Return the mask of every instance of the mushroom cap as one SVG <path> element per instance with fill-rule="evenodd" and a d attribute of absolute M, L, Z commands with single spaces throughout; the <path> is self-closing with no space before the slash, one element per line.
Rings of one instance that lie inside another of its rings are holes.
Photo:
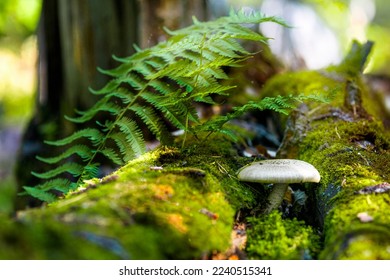
<path fill-rule="evenodd" d="M 266 160 L 255 162 L 245 166 L 238 170 L 238 178 L 240 181 L 264 183 L 293 183 L 314 182 L 318 183 L 320 180 L 320 175 L 317 169 L 312 165 L 302 160 L 286 159 L 273 159 L 271 160 Z"/>

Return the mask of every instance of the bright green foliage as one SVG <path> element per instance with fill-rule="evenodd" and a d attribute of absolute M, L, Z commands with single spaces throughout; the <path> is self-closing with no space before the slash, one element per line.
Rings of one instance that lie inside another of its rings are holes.
<path fill-rule="evenodd" d="M 270 213 L 271 214 L 255 218 L 249 218 L 250 228 L 248 231 L 248 241 L 246 250 L 250 259 L 303 259 L 312 258 L 314 254 L 318 253 L 319 247 L 319 236 L 315 234 L 312 228 L 304 224 L 304 221 L 299 221 L 294 218 L 293 220 L 287 219 L 283 219 L 280 212 L 274 211 Z"/>
<path fill-rule="evenodd" d="M 233 130 L 229 130 L 228 128 L 223 128 L 224 125 L 231 120 L 238 118 L 249 111 L 253 111 L 257 110 L 261 111 L 266 110 L 271 110 L 283 114 L 287 115 L 292 109 L 296 108 L 297 103 L 304 102 L 302 101 L 309 100 L 323 102 L 328 102 L 329 97 L 327 97 L 324 95 L 307 95 L 301 94 L 296 96 L 290 95 L 286 96 L 266 97 L 258 101 L 248 101 L 248 103 L 242 106 L 233 108 L 232 112 L 225 115 L 216 117 L 196 127 L 196 131 L 207 131 L 211 133 L 216 131 L 224 134 L 230 137 L 234 141 L 238 140 Z"/>
<path fill-rule="evenodd" d="M 6 33 L 6 37 L 11 35 L 12 37 L 23 36 L 23 37 L 28 36 L 35 32 L 41 9 L 42 1 L 38 0 L 22 1 L 24 0 L 2 0 L 0 4 L 0 36 L 4 36 Z"/>
<path fill-rule="evenodd" d="M 63 147 L 65 151 L 57 157 L 39 159 L 49 164 L 61 164 L 46 173 L 32 173 L 36 176 L 49 181 L 32 189 L 25 187 L 26 192 L 35 197 L 46 200 L 46 192 L 54 189 L 64 193 L 76 188 L 85 180 L 96 176 L 99 168 L 99 158 L 104 157 L 119 166 L 145 152 L 145 142 L 141 128 L 145 128 L 154 135 L 164 145 L 172 144 L 172 137 L 168 130 L 165 120 L 178 129 L 196 135 L 203 132 L 220 132 L 235 137 L 231 132 L 222 128 L 225 123 L 249 110 L 257 109 L 261 110 L 268 109 L 284 113 L 293 107 L 296 102 L 304 99 L 297 97 L 280 97 L 264 99 L 258 103 L 251 102 L 228 115 L 204 122 L 199 119 L 195 107 L 196 102 L 215 104 L 213 97 L 219 95 L 228 95 L 233 86 L 221 82 L 229 78 L 223 69 L 227 67 L 239 67 L 241 62 L 253 55 L 240 46 L 242 39 L 265 43 L 268 39 L 244 25 L 265 22 L 273 22 L 284 25 L 282 21 L 272 17 L 265 17 L 258 13 L 247 14 L 232 11 L 230 15 L 210 22 L 200 22 L 195 19 L 192 26 L 176 31 L 167 31 L 171 38 L 149 49 L 141 50 L 136 47 L 137 53 L 127 58 L 113 58 L 122 64 L 113 70 L 98 70 L 113 78 L 101 90 L 89 90 L 102 98 L 91 108 L 83 112 L 77 111 L 77 117 L 65 117 L 75 123 L 84 123 L 88 126 L 102 114 L 108 119 L 105 123 L 97 122 L 98 126 L 78 131 L 61 140 L 45 142 L 51 145 Z M 74 179 L 75 183 L 68 182 L 65 189 L 55 178 L 60 177 L 68 172 Z M 79 158 L 77 164 L 73 158 Z"/>

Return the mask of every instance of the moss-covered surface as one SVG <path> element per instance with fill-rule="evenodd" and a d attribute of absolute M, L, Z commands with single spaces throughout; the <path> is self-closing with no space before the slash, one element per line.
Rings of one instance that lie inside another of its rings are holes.
<path fill-rule="evenodd" d="M 307 215 L 306 219 L 323 231 L 324 249 L 318 258 L 333 259 L 390 259 L 390 196 L 390 192 L 360 194 L 359 191 L 367 187 L 379 188 L 390 181 L 390 133 L 385 130 L 381 121 L 382 116 L 376 99 L 371 98 L 370 93 L 362 82 L 360 75 L 352 76 L 343 68 L 332 67 L 323 71 L 309 71 L 276 76 L 265 86 L 263 95 L 306 93 L 331 93 L 332 99 L 329 104 L 308 104 L 293 115 L 292 119 L 283 122 L 287 132 L 278 155 L 302 159 L 311 163 L 318 169 L 321 175 L 321 180 L 315 193 L 307 189 L 307 193 L 313 193 L 311 197 L 312 208 Z M 361 214 L 369 218 L 359 218 Z"/>
<path fill-rule="evenodd" d="M 53 259 L 96 259 L 100 258 L 109 259 L 118 259 L 118 255 L 108 247 L 113 247 L 118 246 L 117 240 L 102 236 L 95 235 L 94 238 L 100 238 L 100 245 L 92 242 L 86 242 L 86 238 L 82 238 L 83 232 L 75 230 L 75 227 L 64 225 L 63 223 L 49 219 L 45 221 L 37 218 L 33 221 L 20 222 L 5 216 L 0 216 L 1 223 L 0 240 L 0 259 L 18 260 Z"/>
<path fill-rule="evenodd" d="M 248 233 L 248 239 L 246 249 L 249 259 L 269 259 L 273 260 L 298 259 L 311 259 L 317 256 L 320 248 L 320 240 L 314 229 L 306 224 L 302 221 L 298 221 L 296 218 L 290 219 L 283 219 L 281 213 L 277 211 L 273 211 L 268 215 L 262 215 L 259 217 L 248 218 L 249 226 Z"/>
<path fill-rule="evenodd" d="M 223 252 L 231 247 L 231 235 L 236 211 L 241 208 L 250 208 L 257 203 L 253 192 L 236 181 L 233 174 L 240 164 L 237 155 L 230 142 L 222 138 L 210 137 L 209 141 L 203 144 L 199 142 L 189 143 L 186 150 L 181 152 L 175 148 L 161 147 L 133 161 L 101 180 L 95 179 L 88 182 L 81 188 L 63 199 L 39 209 L 35 209 L 19 212 L 15 221 L 6 223 L 6 228 L 0 232 L 0 259 L 110 259 L 114 258 L 133 259 L 198 259 L 216 252 Z"/>
<path fill-rule="evenodd" d="M 313 128 L 303 140 L 300 158 L 309 161 L 318 168 L 322 175 L 322 179 L 319 188 L 316 192 L 320 224 L 324 224 L 325 250 L 321 258 L 384 259 L 390 259 L 390 218 L 388 214 L 390 210 L 390 192 L 366 194 L 360 194 L 359 191 L 367 187 L 380 185 L 390 181 L 390 144 L 388 135 L 384 133 L 379 123 L 364 120 L 348 123 L 336 119 L 336 121 L 321 121 L 312 124 Z M 358 218 L 359 213 L 366 213 L 374 219 L 366 224 Z"/>
<path fill-rule="evenodd" d="M 235 176 L 235 171 L 253 159 L 238 156 L 231 142 L 223 138 L 215 136 L 203 141 L 197 141 L 189 139 L 185 150 L 180 151 L 176 148 L 161 147 L 131 162 L 105 178 L 90 180 L 82 187 L 61 200 L 38 209 L 33 209 L 19 212 L 15 219 L 4 218 L 5 222 L 0 234 L 0 259 L 190 259 L 209 258 L 215 255 L 226 257 L 235 252 L 232 248 L 232 232 L 234 227 L 236 212 L 241 211 L 240 221 L 251 223 L 248 238 L 248 258 L 287 259 L 300 259 L 317 254 L 318 238 L 311 228 L 296 220 L 282 219 L 280 214 L 276 212 L 269 216 L 254 217 L 264 205 L 267 188 L 239 183 Z M 263 228 L 274 228 L 265 235 L 257 230 Z"/>

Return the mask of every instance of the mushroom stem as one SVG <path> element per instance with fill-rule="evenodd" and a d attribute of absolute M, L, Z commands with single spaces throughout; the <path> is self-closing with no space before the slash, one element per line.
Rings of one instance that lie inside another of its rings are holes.
<path fill-rule="evenodd" d="M 288 188 L 288 185 L 290 184 L 279 183 L 277 184 L 275 184 L 268 197 L 268 205 L 265 211 L 266 214 L 270 213 L 273 210 L 277 209 L 281 204 L 283 200 L 285 194 Z"/>

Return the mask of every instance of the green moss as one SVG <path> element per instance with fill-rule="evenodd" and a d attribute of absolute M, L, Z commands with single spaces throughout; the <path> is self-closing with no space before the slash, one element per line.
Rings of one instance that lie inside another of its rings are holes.
<path fill-rule="evenodd" d="M 61 224 L 55 222 L 49 223 L 41 221 L 36 221 L 33 223 L 25 223 L 17 222 L 7 217 L 1 216 L 2 226 L 0 233 L 0 259 L 117 259 L 118 256 L 110 247 L 109 239 L 102 235 L 100 244 L 89 242 L 80 234 L 82 232 L 73 231 Z"/>
<path fill-rule="evenodd" d="M 324 103 L 320 104 L 313 101 L 304 103 L 315 110 L 309 112 L 309 114 L 329 111 L 328 110 L 330 106 L 338 107 L 343 106 L 342 100 L 333 97 L 342 96 L 345 86 L 341 83 L 346 81 L 341 75 L 324 71 L 302 71 L 300 72 L 293 72 L 274 76 L 268 80 L 261 92 L 261 97 L 268 96 L 286 95 L 290 94 L 295 95 L 303 94 L 308 95 L 317 95 L 325 97 L 331 101 L 329 104 Z M 288 116 L 278 116 L 275 118 L 280 120 L 279 125 L 281 130 L 284 131 L 287 125 L 287 120 Z"/>
<path fill-rule="evenodd" d="M 47 227 L 54 230 L 55 234 L 64 235 L 63 239 L 73 238 L 107 252 L 108 256 L 116 258 L 147 259 L 197 259 L 215 252 L 225 252 L 231 245 L 231 233 L 236 211 L 243 207 L 248 207 L 255 203 L 253 193 L 235 180 L 235 171 L 240 165 L 240 161 L 235 160 L 236 154 L 230 143 L 213 135 L 209 140 L 216 141 L 216 145 L 207 145 L 198 141 L 189 142 L 185 151 L 180 151 L 176 148 L 162 147 L 148 153 L 124 166 L 110 175 L 100 180 L 96 179 L 87 181 L 83 186 L 63 199 L 48 205 L 44 208 L 26 211 L 19 213 L 18 220 L 28 225 L 38 220 L 44 230 Z M 105 253 L 87 256 L 94 259 L 106 258 Z M 71 258 L 85 257 L 76 253 L 65 255 Z M 39 257 L 50 258 L 50 255 L 43 254 Z M 60 229 L 66 227 L 66 232 Z M 42 232 L 42 237 L 48 233 Z M 111 244 L 107 249 L 106 243 Z"/>
<path fill-rule="evenodd" d="M 250 259 L 304 259 L 311 258 L 317 254 L 319 250 L 319 237 L 310 226 L 305 225 L 305 223 L 296 219 L 283 219 L 278 211 L 272 211 L 269 215 L 257 217 L 249 218 L 250 227 L 247 232 L 248 236 L 248 240 L 246 250 Z"/>
<path fill-rule="evenodd" d="M 284 144 L 287 151 L 284 155 L 301 159 L 311 163 L 318 169 L 321 175 L 321 180 L 315 191 L 308 187 L 309 200 L 314 206 L 304 218 L 314 222 L 323 229 L 324 249 L 319 258 L 342 259 L 389 259 L 389 239 L 388 230 L 390 206 L 390 193 L 362 195 L 356 193 L 363 188 L 390 181 L 390 142 L 389 132 L 385 131 L 381 122 L 382 116 L 376 99 L 372 98 L 368 89 L 362 81 L 360 74 L 367 53 L 364 49 L 356 48 L 358 57 L 352 56 L 345 60 L 342 65 L 327 68 L 326 70 L 291 73 L 276 76 L 268 82 L 263 91 L 264 96 L 306 93 L 328 93 L 334 97 L 329 104 L 306 104 L 308 108 L 301 108 L 300 113 L 294 116 L 291 135 L 285 134 Z M 361 95 L 357 96 L 357 114 L 355 115 L 348 98 L 352 98 L 348 91 L 351 84 Z M 374 220 L 366 224 L 358 218 L 359 213 L 367 213 Z M 283 128 L 290 129 L 290 123 L 283 119 Z M 309 216 L 315 214 L 315 218 Z"/>
<path fill-rule="evenodd" d="M 210 187 L 215 186 L 222 187 L 222 190 L 233 209 L 237 210 L 245 208 L 252 208 L 258 204 L 256 191 L 239 182 L 236 177 L 236 170 L 254 159 L 239 157 L 236 150 L 232 148 L 232 143 L 226 137 L 219 135 L 213 135 L 202 141 L 191 138 L 187 140 L 188 146 L 181 154 L 182 158 L 173 162 L 176 167 L 179 162 L 181 169 L 185 166 L 190 166 L 198 168 L 206 172 L 214 183 L 210 183 Z"/>
<path fill-rule="evenodd" d="M 303 71 L 299 72 L 294 72 L 288 73 L 281 75 L 277 75 L 267 81 L 267 83 L 262 91 L 262 96 L 273 96 L 291 94 L 297 95 L 298 94 L 310 94 L 317 93 L 319 94 L 330 93 L 333 95 L 341 94 L 340 93 L 343 89 L 340 84 L 340 81 L 344 81 L 343 77 L 338 75 L 323 71 Z"/>
<path fill-rule="evenodd" d="M 320 259 L 341 259 L 364 260 L 386 260 L 390 259 L 390 234 L 389 236 L 390 229 L 388 225 L 373 223 L 366 225 L 361 224 L 359 225 L 354 225 L 349 228 L 348 227 L 349 235 L 340 234 L 335 238 L 331 242 L 320 255 Z"/>
<path fill-rule="evenodd" d="M 350 257 L 355 259 L 359 259 L 364 251 L 371 251 L 370 256 L 367 255 L 367 258 L 383 258 L 386 254 L 388 260 L 390 257 L 390 238 L 389 229 L 390 219 L 387 214 L 390 203 L 390 194 L 365 195 L 341 193 L 337 195 L 337 207 L 335 207 L 329 212 L 325 229 L 327 238 L 325 242 L 333 249 L 335 244 L 339 243 L 344 239 L 346 243 L 338 253 L 342 255 L 344 259 Z M 357 217 L 362 213 L 366 213 L 373 219 L 367 225 Z M 334 250 L 326 249 L 322 256 L 324 258 L 328 258 L 330 254 L 334 254 Z M 359 254 L 351 253 L 358 247 L 366 247 Z M 345 231 L 351 234 L 357 232 L 352 236 L 345 236 Z M 375 243 L 375 239 L 379 241 L 373 248 L 370 244 Z M 384 227 L 388 230 L 376 230 Z M 375 247 L 380 250 L 374 250 Z"/>
<path fill-rule="evenodd" d="M 355 192 L 366 187 L 376 185 L 390 180 L 388 169 L 390 162 L 389 139 L 383 131 L 381 124 L 375 121 L 363 120 L 352 122 L 347 122 L 340 120 L 328 121 L 323 120 L 312 123 L 312 128 L 301 143 L 300 158 L 312 163 L 319 171 L 322 176 L 316 195 L 317 203 L 323 212 L 319 216 L 323 219 L 324 233 L 325 238 L 324 243 L 325 249 L 320 258 L 333 258 L 374 259 L 389 258 L 388 242 L 383 242 L 390 237 L 382 231 L 375 232 L 374 228 L 381 225 L 390 224 L 390 217 L 386 214 L 390 209 L 390 193 L 367 195 L 360 195 Z M 367 212 L 374 220 L 367 227 L 372 229 L 365 231 L 360 230 L 363 224 L 356 215 Z M 346 235 L 358 232 L 350 241 Z M 337 249 L 338 246 L 345 249 Z"/>
<path fill-rule="evenodd" d="M 361 187 L 363 178 L 368 179 L 367 183 L 373 184 L 380 181 L 389 179 L 386 167 L 389 162 L 388 147 L 389 144 L 386 136 L 380 133 L 381 129 L 378 123 L 364 120 L 355 122 L 345 122 L 338 120 L 332 122 L 326 121 L 318 121 L 312 124 L 312 128 L 307 134 L 301 145 L 300 154 L 300 158 L 309 161 L 322 170 L 322 174 L 326 175 L 322 179 L 322 185 L 333 182 L 342 183 L 350 188 L 354 188 Z M 367 147 L 361 146 L 364 144 L 368 145 Z"/>

